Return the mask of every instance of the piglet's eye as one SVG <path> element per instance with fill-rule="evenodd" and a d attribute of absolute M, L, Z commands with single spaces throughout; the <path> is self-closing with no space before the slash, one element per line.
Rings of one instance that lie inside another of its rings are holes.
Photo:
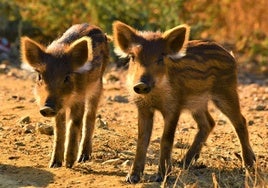
<path fill-rule="evenodd" d="M 134 62 L 135 58 L 134 54 L 129 54 L 129 58 L 132 62 L 133 60 Z"/>
<path fill-rule="evenodd" d="M 37 76 L 37 81 L 41 81 L 42 80 L 42 76 L 39 72 Z"/>
<path fill-rule="evenodd" d="M 70 82 L 71 78 L 70 75 L 66 75 L 65 80 L 64 78 L 64 83 L 66 83 Z"/>
<path fill-rule="evenodd" d="M 157 61 L 158 64 L 163 64 L 164 63 L 164 59 L 165 55 L 163 52 L 159 57 Z"/>
<path fill-rule="evenodd" d="M 38 72 L 36 78 L 36 83 L 39 87 L 40 86 L 43 84 L 43 79 L 42 75 Z"/>

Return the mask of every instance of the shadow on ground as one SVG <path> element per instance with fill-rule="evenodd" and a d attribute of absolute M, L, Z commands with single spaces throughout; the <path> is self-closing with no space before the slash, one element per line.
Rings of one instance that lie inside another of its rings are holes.
<path fill-rule="evenodd" d="M 19 167 L 11 165 L 1 164 L 0 165 L 0 187 L 6 187 L 4 188 L 10 187 L 15 188 L 31 186 L 36 187 L 44 187 L 48 186 L 49 183 L 53 182 L 54 176 L 53 174 L 47 171 L 40 169 L 32 167 L 27 166 L 23 167 Z"/>

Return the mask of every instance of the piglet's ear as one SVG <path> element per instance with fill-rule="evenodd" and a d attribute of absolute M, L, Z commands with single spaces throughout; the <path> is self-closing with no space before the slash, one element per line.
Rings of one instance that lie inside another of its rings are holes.
<path fill-rule="evenodd" d="M 32 67 L 34 69 L 38 70 L 42 65 L 42 55 L 45 54 L 45 48 L 41 45 L 31 39 L 27 37 L 23 37 L 22 39 L 21 37 L 21 55 L 22 61 L 26 63 Z"/>
<path fill-rule="evenodd" d="M 166 42 L 167 53 L 171 56 L 173 56 L 176 58 L 183 57 L 186 53 L 187 45 L 189 40 L 190 28 L 188 25 L 181 25 L 166 31 L 162 36 Z"/>
<path fill-rule="evenodd" d="M 131 45 L 135 44 L 137 36 L 136 31 L 135 29 L 119 21 L 115 21 L 113 24 L 113 36 L 115 48 L 115 52 L 120 56 L 127 56 L 131 47 Z"/>
<path fill-rule="evenodd" d="M 84 65 L 86 65 L 86 63 L 92 61 L 93 59 L 92 49 L 92 45 L 91 38 L 85 36 L 77 40 L 71 44 L 67 52 L 68 56 L 69 55 L 74 71 L 78 69 L 83 68 Z"/>

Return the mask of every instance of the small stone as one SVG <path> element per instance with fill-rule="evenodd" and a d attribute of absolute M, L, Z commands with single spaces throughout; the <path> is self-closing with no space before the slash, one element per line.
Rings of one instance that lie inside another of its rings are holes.
<path fill-rule="evenodd" d="M 15 95 L 12 95 L 11 98 L 13 99 L 17 99 L 19 97 Z"/>
<path fill-rule="evenodd" d="M 107 129 L 108 129 L 108 123 L 100 118 L 99 116 L 96 120 L 96 125 L 98 128 Z"/>
<path fill-rule="evenodd" d="M 266 106 L 264 105 L 257 105 L 255 109 L 257 111 L 264 111 L 266 108 Z"/>
<path fill-rule="evenodd" d="M 255 123 L 254 122 L 253 120 L 249 120 L 248 123 L 249 126 L 251 126 Z"/>
<path fill-rule="evenodd" d="M 28 133 L 33 133 L 35 131 L 35 127 L 33 125 L 29 124 L 25 126 L 24 129 L 25 131 L 23 132 L 27 134 Z"/>
<path fill-rule="evenodd" d="M 42 134 L 49 135 L 53 135 L 53 126 L 47 125 L 48 124 L 38 123 L 38 131 Z"/>
<path fill-rule="evenodd" d="M 120 103 L 127 103 L 130 101 L 126 98 L 128 97 L 118 95 L 114 97 L 114 101 Z"/>
<path fill-rule="evenodd" d="M 36 100 L 37 99 L 33 98 L 29 100 L 30 103 L 34 103 Z"/>
<path fill-rule="evenodd" d="M 24 116 L 26 117 L 22 117 L 20 120 L 20 124 L 29 124 L 30 122 L 30 117 L 28 116 Z"/>
<path fill-rule="evenodd" d="M 107 102 L 113 102 L 113 100 L 111 96 L 108 96 L 107 98 Z"/>
<path fill-rule="evenodd" d="M 185 132 L 189 132 L 189 128 L 184 128 L 180 131 Z"/>
<path fill-rule="evenodd" d="M 13 160 L 21 158 L 18 156 L 11 156 L 7 158 L 10 160 Z"/>
<path fill-rule="evenodd" d="M 13 109 L 24 109 L 26 107 L 22 105 L 18 105 L 18 106 L 13 107 Z"/>
<path fill-rule="evenodd" d="M 24 146 L 26 145 L 22 142 L 15 142 L 15 145 L 20 146 Z"/>

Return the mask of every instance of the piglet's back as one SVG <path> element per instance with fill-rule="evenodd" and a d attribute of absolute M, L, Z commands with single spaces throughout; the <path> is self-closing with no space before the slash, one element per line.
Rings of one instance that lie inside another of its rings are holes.
<path fill-rule="evenodd" d="M 78 24 L 74 25 L 67 30 L 59 39 L 53 41 L 47 48 L 47 52 L 50 53 L 57 53 L 59 54 L 64 53 L 65 49 L 75 41 L 85 36 L 91 37 L 93 58 L 92 63 L 93 67 L 103 66 L 102 67 L 102 73 L 103 73 L 108 63 L 109 59 L 109 52 L 108 39 L 105 33 L 103 33 L 101 29 L 95 25 L 91 25 L 87 23 L 82 23 L 84 24 Z"/>

